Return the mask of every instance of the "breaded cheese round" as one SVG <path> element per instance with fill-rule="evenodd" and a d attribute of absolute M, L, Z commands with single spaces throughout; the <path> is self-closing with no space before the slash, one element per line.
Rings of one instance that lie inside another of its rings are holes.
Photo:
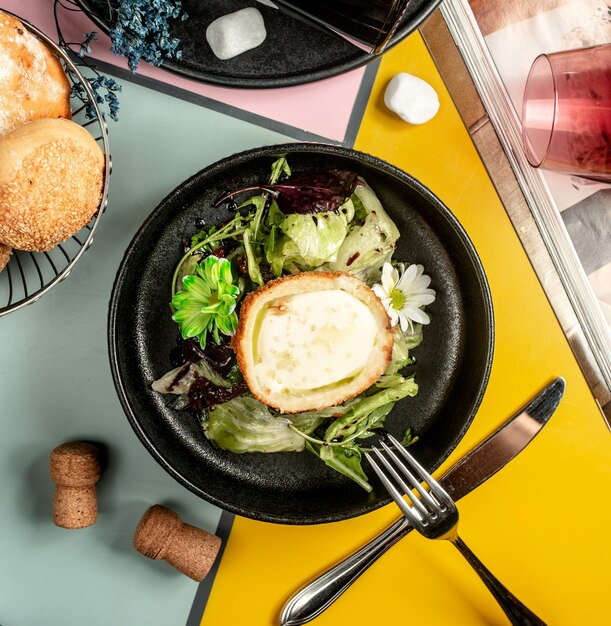
<path fill-rule="evenodd" d="M 31 120 L 42 118 L 70 118 L 70 84 L 58 59 L 41 41 L 27 31 L 21 22 L 12 16 L 0 11 L 0 136 Z"/>
<path fill-rule="evenodd" d="M 302 273 L 273 280 L 247 295 L 241 307 L 237 331 L 232 341 L 240 369 L 251 392 L 258 400 L 284 413 L 293 413 L 335 406 L 357 395 L 375 383 L 385 371 L 392 356 L 393 342 L 389 317 L 380 299 L 363 281 L 347 273 L 315 271 Z"/>
<path fill-rule="evenodd" d="M 14 248 L 32 251 L 46 251 L 77 232 L 90 221 L 99 206 L 103 186 L 105 162 L 103 153 L 94 139 L 85 129 L 71 121 L 63 119 L 43 119 L 30 122 L 0 137 L 0 241 Z"/>
<path fill-rule="evenodd" d="M 12 252 L 12 248 L 4 244 L 0 243 L 0 272 L 4 269 L 8 263 Z"/>

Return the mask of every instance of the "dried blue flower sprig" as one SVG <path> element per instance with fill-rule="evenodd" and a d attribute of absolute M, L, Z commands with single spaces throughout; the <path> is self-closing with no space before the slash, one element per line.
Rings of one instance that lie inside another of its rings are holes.
<path fill-rule="evenodd" d="M 111 50 L 114 54 L 126 57 L 130 71 L 135 72 L 142 60 L 158 67 L 166 59 L 181 59 L 180 40 L 172 36 L 169 29 L 169 21 L 179 19 L 186 20 L 188 16 L 183 10 L 181 0 L 95 0 L 102 11 L 106 11 L 111 27 L 109 32 L 112 43 Z M 88 67 L 95 73 L 94 77 L 88 79 L 94 91 L 97 104 L 108 104 L 109 117 L 116 121 L 119 104 L 117 93 L 121 91 L 121 86 L 114 80 L 102 75 L 86 60 L 85 55 L 92 53 L 91 43 L 96 40 L 96 32 L 85 33 L 83 41 L 79 43 L 66 41 L 62 35 L 57 13 L 59 6 L 68 11 L 81 10 L 74 0 L 55 0 L 54 12 L 60 45 L 67 49 L 78 48 L 77 55 L 82 60 L 82 64 Z M 72 94 L 81 100 L 86 106 L 87 117 L 94 117 L 94 110 L 82 85 L 73 81 Z"/>
<path fill-rule="evenodd" d="M 95 96 L 96 103 L 101 105 L 106 103 L 108 108 L 108 115 L 113 121 L 118 121 L 119 100 L 117 95 L 122 89 L 121 85 L 114 80 L 102 74 L 86 59 L 85 55 L 92 52 L 90 44 L 96 40 L 96 32 L 85 33 L 83 41 L 79 43 L 75 42 L 68 42 L 64 37 L 60 25 L 58 11 L 60 7 L 66 10 L 73 11 L 80 10 L 72 0 L 54 0 L 54 15 L 59 44 L 65 51 L 74 52 L 74 48 L 78 48 L 77 55 L 80 60 L 77 65 L 86 67 L 93 72 L 94 76 L 87 77 Z M 93 120 L 96 116 L 94 107 L 83 84 L 78 80 L 68 68 L 66 72 L 71 84 L 71 94 L 84 104 L 86 117 Z"/>
<path fill-rule="evenodd" d="M 136 72 L 141 59 L 153 65 L 158 66 L 166 59 L 181 58 L 181 52 L 178 48 L 181 40 L 172 36 L 169 30 L 169 19 L 187 19 L 187 15 L 182 8 L 181 0 L 116 0 L 110 3 L 114 10 L 111 18 L 112 26 L 110 33 L 112 44 L 112 53 L 126 57 L 131 71 Z M 97 3 L 107 3 L 108 0 L 96 0 Z"/>
<path fill-rule="evenodd" d="M 98 75 L 87 79 L 91 85 L 97 104 L 102 104 L 106 103 L 108 106 L 108 113 L 111 119 L 118 121 L 119 100 L 116 93 L 121 91 L 122 87 L 113 79 L 99 73 Z M 70 94 L 76 97 L 85 104 L 85 111 L 88 119 L 95 119 L 95 110 L 88 96 L 82 83 L 73 81 Z"/>

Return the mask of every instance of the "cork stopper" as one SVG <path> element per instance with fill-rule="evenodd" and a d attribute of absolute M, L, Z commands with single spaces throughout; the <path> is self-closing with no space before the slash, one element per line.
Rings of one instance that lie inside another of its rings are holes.
<path fill-rule="evenodd" d="M 201 529 L 184 523 L 174 511 L 160 505 L 154 505 L 145 512 L 136 529 L 133 540 L 134 548 L 145 556 L 151 559 L 163 559 L 184 574 L 196 581 L 203 580 L 212 566 L 220 548 L 221 542 L 220 538 Z"/>
<path fill-rule="evenodd" d="M 54 523 L 60 527 L 70 529 L 84 528 L 93 525 L 97 519 L 98 509 L 95 483 L 99 480 L 101 472 L 100 460 L 101 454 L 99 449 L 94 445 L 83 442 L 73 442 L 60 445 L 53 450 L 50 456 L 50 475 L 56 486 L 53 502 L 52 517 Z"/>

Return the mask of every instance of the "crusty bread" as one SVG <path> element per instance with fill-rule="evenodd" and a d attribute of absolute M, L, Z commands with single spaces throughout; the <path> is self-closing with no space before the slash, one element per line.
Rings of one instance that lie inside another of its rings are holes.
<path fill-rule="evenodd" d="M 93 138 L 85 129 L 71 121 L 63 119 L 43 119 L 30 122 L 0 137 L 0 241 L 14 248 L 35 251 L 48 250 L 75 233 L 88 223 L 98 209 L 102 191 L 105 165 L 103 153 Z"/>
<path fill-rule="evenodd" d="M 260 401 L 285 413 L 293 413 L 324 408 L 338 405 L 368 388 L 383 374 L 392 356 L 393 341 L 388 314 L 378 297 L 365 283 L 351 274 L 321 271 L 317 272 L 306 272 L 273 280 L 247 296 L 241 307 L 237 331 L 232 341 L 241 371 L 252 394 Z M 274 390 L 255 374 L 255 351 L 253 339 L 256 335 L 259 314 L 273 302 L 309 291 L 343 290 L 366 305 L 375 318 L 376 332 L 374 345 L 369 355 L 366 366 L 358 375 L 344 384 L 310 390 L 306 393 L 290 393 Z"/>
<path fill-rule="evenodd" d="M 11 247 L 4 244 L 0 243 L 0 271 L 2 271 L 6 266 L 10 258 L 12 251 Z"/>
<path fill-rule="evenodd" d="M 42 118 L 70 118 L 70 85 L 60 63 L 53 53 L 39 40 L 25 29 L 21 22 L 12 16 L 0 11 L 0 136 L 31 120 Z"/>

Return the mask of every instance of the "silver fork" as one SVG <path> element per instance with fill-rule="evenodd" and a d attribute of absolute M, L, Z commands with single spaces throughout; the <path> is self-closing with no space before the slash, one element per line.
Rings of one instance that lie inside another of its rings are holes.
<path fill-rule="evenodd" d="M 457 533 L 459 515 L 455 504 L 448 494 L 395 438 L 388 434 L 387 439 L 395 447 L 396 453 L 383 441 L 379 442 L 384 452 L 377 448 L 365 454 L 371 466 L 407 519 L 416 530 L 428 539 L 447 539 L 454 545 L 474 569 L 491 592 L 511 622 L 517 626 L 538 626 L 546 624 L 508 591 L 481 562 L 462 540 Z M 408 502 L 403 496 L 408 496 Z"/>

